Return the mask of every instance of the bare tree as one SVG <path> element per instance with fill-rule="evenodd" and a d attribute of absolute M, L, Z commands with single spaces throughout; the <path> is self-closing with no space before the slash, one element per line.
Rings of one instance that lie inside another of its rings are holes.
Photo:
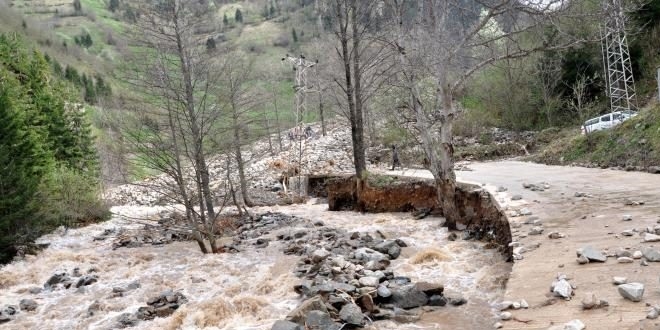
<path fill-rule="evenodd" d="M 414 115 L 415 126 L 435 180 L 440 205 L 449 227 L 453 230 L 461 216 L 458 211 L 456 197 L 456 178 L 453 166 L 453 123 L 460 109 L 455 97 L 465 83 L 473 74 L 490 65 L 503 60 L 524 57 L 541 50 L 566 48 L 584 41 L 584 38 L 571 39 L 560 23 L 565 19 L 583 19 L 590 17 L 582 12 L 584 1 L 549 0 L 541 1 L 495 0 L 488 1 L 474 0 L 426 0 L 413 2 L 404 0 L 390 0 L 388 8 L 392 12 L 397 28 L 391 39 L 392 48 L 397 49 L 402 82 L 409 95 L 408 107 Z M 563 35 L 558 44 L 548 44 L 548 29 L 553 34 Z M 502 47 L 506 40 L 507 47 Z"/>
<path fill-rule="evenodd" d="M 254 90 L 252 90 L 249 83 L 253 77 L 253 63 L 243 59 L 245 54 L 231 54 L 224 63 L 223 68 L 223 73 L 218 90 L 218 100 L 221 100 L 228 118 L 225 130 L 232 132 L 230 141 L 236 163 L 239 179 L 239 185 L 242 202 L 249 207 L 254 206 L 249 196 L 245 167 L 246 160 L 243 152 L 241 148 L 246 143 L 245 138 L 251 129 L 250 125 L 260 125 L 253 113 L 256 113 L 256 107 L 262 105 L 261 97 L 257 97 Z"/>
<path fill-rule="evenodd" d="M 328 9 L 334 17 L 334 31 L 333 36 L 336 54 L 342 67 L 341 73 L 343 77 L 334 77 L 334 81 L 345 97 L 351 129 L 354 163 L 357 177 L 361 178 L 366 169 L 366 164 L 364 134 L 364 107 L 367 102 L 382 85 L 390 68 L 386 59 L 391 52 L 382 42 L 378 24 L 381 22 L 378 18 L 381 1 L 341 0 L 329 0 Z"/>
<path fill-rule="evenodd" d="M 210 185 L 208 140 L 213 133 L 221 113 L 211 101 L 210 88 L 216 84 L 217 77 L 213 62 L 206 56 L 205 45 L 206 36 L 196 34 L 208 21 L 203 7 L 193 2 L 178 0 L 169 0 L 160 2 L 140 1 L 132 4 L 134 11 L 141 13 L 129 35 L 135 49 L 121 77 L 144 96 L 145 104 L 135 111 L 136 125 L 127 126 L 125 132 L 139 165 L 163 173 L 165 177 L 153 181 L 152 187 L 170 201 L 184 206 L 186 222 L 203 253 L 220 252 L 216 239 L 216 213 L 213 194 Z"/>

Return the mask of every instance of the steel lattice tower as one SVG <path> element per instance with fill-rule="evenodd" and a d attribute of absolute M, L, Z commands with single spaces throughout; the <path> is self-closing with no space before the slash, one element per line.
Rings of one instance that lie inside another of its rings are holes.
<path fill-rule="evenodd" d="M 626 17 L 623 10 L 622 0 L 604 0 L 604 11 L 606 16 L 604 24 L 601 28 L 602 40 L 602 51 L 607 87 L 607 95 L 610 100 L 611 111 L 635 110 L 636 97 L 632 67 L 627 41 L 625 25 Z"/>

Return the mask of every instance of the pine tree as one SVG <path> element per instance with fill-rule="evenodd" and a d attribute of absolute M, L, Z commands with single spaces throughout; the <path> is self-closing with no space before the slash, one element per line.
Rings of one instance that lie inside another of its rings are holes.
<path fill-rule="evenodd" d="M 227 26 L 229 23 L 226 13 L 224 13 L 223 18 L 223 26 Z"/>
<path fill-rule="evenodd" d="M 74 0 L 73 3 L 74 10 L 77 14 L 81 14 L 82 10 L 82 8 L 80 0 Z"/>
<path fill-rule="evenodd" d="M 242 23 L 243 21 L 243 16 L 241 10 L 237 8 L 235 14 L 235 21 L 238 23 Z"/>
<path fill-rule="evenodd" d="M 292 28 L 292 38 L 294 43 L 298 43 L 298 38 L 297 33 L 295 29 L 296 28 Z"/>
<path fill-rule="evenodd" d="M 119 6 L 119 0 L 110 0 L 108 4 L 108 8 L 110 11 L 114 13 L 118 8 Z"/>

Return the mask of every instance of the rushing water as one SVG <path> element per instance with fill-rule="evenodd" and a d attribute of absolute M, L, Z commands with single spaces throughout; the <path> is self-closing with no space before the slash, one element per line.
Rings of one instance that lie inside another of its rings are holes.
<path fill-rule="evenodd" d="M 65 232 L 58 232 L 42 237 L 41 241 L 50 243 L 49 247 L 37 256 L 28 256 L 26 260 L 12 263 L 0 269 L 0 304 L 17 304 L 24 298 L 33 299 L 40 305 L 35 312 L 20 312 L 15 319 L 2 326 L 13 329 L 111 329 L 116 327 L 116 318 L 123 313 L 134 312 L 151 297 L 167 289 L 181 292 L 190 300 L 169 317 L 140 322 L 135 329 L 270 329 L 275 320 L 281 319 L 301 301 L 291 288 L 300 281 L 291 273 L 298 257 L 282 255 L 280 242 L 273 241 L 267 249 L 247 249 L 236 254 L 201 255 L 195 242 L 180 242 L 159 246 L 112 249 L 111 241 L 94 241 L 93 237 L 110 228 L 140 226 L 115 215 L 111 221 Z M 468 304 L 460 307 L 446 307 L 424 313 L 420 321 L 410 324 L 399 324 L 389 321 L 376 322 L 369 329 L 483 329 L 491 327 L 494 321 L 490 306 L 503 292 L 502 285 L 510 271 L 510 266 L 497 251 L 483 249 L 483 243 L 468 241 L 448 242 L 446 229 L 439 226 L 437 220 L 415 220 L 407 214 L 362 214 L 351 212 L 327 212 L 327 205 L 311 204 L 262 208 L 256 211 L 276 211 L 315 220 L 323 220 L 326 225 L 351 231 L 370 232 L 378 230 L 389 236 L 402 239 L 409 245 L 391 265 L 396 275 L 409 276 L 412 280 L 444 283 L 447 291 L 459 292 L 468 299 Z M 59 270 L 72 270 L 77 266 L 85 274 L 89 268 L 96 268 L 99 281 L 79 291 L 75 289 L 47 291 L 32 295 L 28 290 L 43 285 L 52 274 Z M 143 217 L 159 212 L 159 208 L 137 207 L 115 207 L 113 212 L 134 217 Z M 137 280 L 141 287 L 121 297 L 112 297 L 112 288 L 125 286 Z M 440 260 L 418 263 L 412 262 L 419 253 L 430 252 L 444 257 Z M 100 310 L 88 317 L 87 309 L 95 302 L 99 302 Z"/>

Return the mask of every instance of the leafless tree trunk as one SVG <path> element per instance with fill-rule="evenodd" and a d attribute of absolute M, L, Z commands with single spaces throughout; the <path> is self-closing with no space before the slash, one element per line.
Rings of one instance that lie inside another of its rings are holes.
<path fill-rule="evenodd" d="M 209 89 L 217 83 L 213 64 L 206 55 L 203 48 L 205 37 L 194 34 L 198 27 L 209 23 L 203 7 L 181 0 L 173 0 L 161 3 L 139 2 L 130 4 L 141 14 L 129 36 L 136 47 L 130 59 L 130 69 L 123 71 L 123 79 L 146 95 L 147 104 L 135 114 L 141 122 L 135 127 L 127 127 L 125 133 L 134 149 L 136 159 L 141 165 L 163 173 L 166 178 L 154 180 L 154 187 L 172 202 L 184 205 L 186 220 L 203 253 L 220 252 L 216 240 L 216 213 L 213 194 L 210 187 L 211 180 L 208 168 L 206 144 L 216 125 L 216 120 L 219 116 L 216 107 L 209 105 Z"/>

